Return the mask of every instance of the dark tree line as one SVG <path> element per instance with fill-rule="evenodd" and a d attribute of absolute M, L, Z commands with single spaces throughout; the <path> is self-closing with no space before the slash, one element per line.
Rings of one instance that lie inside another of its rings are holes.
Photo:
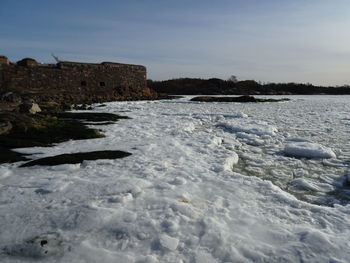
<path fill-rule="evenodd" d="M 156 81 L 148 80 L 148 87 L 149 87 L 160 93 L 164 93 L 174 95 L 204 95 L 202 94 L 211 95 L 256 95 L 261 94 L 272 95 L 305 94 L 303 95 L 322 94 L 350 94 L 350 86 L 331 87 L 315 86 L 311 84 L 287 83 L 275 83 L 261 84 L 253 80 L 236 81 L 228 80 L 224 80 L 216 78 L 207 79 L 191 78 L 177 78 L 179 79 L 174 79 L 162 81 Z"/>

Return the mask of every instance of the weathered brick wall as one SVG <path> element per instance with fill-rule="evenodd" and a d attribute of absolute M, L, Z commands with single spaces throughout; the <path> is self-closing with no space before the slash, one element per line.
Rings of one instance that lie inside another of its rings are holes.
<path fill-rule="evenodd" d="M 146 78 L 146 69 L 144 66 L 123 64 L 106 62 L 100 64 L 68 62 L 62 62 L 55 65 L 49 65 L 23 66 L 11 64 L 9 65 L 4 64 L 0 65 L 0 92 L 12 91 L 39 96 L 41 100 L 58 100 L 77 101 L 82 100 L 93 101 L 104 100 L 141 99 L 151 95 L 147 87 Z"/>

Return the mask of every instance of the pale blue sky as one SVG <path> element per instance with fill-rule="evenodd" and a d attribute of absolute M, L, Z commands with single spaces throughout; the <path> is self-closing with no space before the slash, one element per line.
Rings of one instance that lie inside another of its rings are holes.
<path fill-rule="evenodd" d="M 32 57 L 41 62 L 54 62 L 50 54 L 54 52 L 61 60 L 85 61 L 90 62 L 113 61 L 146 65 L 148 72 L 148 77 L 157 80 L 180 77 L 217 77 L 225 79 L 234 74 L 240 79 L 252 79 L 268 82 L 309 82 L 322 85 L 337 85 L 350 84 L 350 0 L 220 0 L 216 1 L 208 0 L 195 1 L 187 0 L 150 0 L 146 1 L 90 0 L 0 0 L 0 54 L 7 55 L 13 62 L 25 57 Z"/>

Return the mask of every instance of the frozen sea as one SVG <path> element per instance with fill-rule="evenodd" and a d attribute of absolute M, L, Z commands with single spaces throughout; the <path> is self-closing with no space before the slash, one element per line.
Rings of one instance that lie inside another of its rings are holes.
<path fill-rule="evenodd" d="M 290 96 L 291 101 L 272 103 L 206 103 L 189 101 L 190 97 L 173 100 L 107 103 L 105 107 L 96 107 L 93 112 L 109 112 L 132 117 L 111 125 L 97 126 L 106 134 L 106 138 L 65 142 L 50 148 L 37 147 L 17 150 L 31 155 L 32 159 L 72 152 L 104 150 L 123 150 L 133 154 L 123 159 L 88 161 L 82 163 L 45 167 L 17 168 L 21 163 L 0 165 L 0 262 L 27 262 L 40 260 L 44 262 L 112 262 L 148 263 L 165 262 L 183 263 L 240 262 L 350 262 L 350 188 L 348 183 L 350 158 L 350 96 Z"/>

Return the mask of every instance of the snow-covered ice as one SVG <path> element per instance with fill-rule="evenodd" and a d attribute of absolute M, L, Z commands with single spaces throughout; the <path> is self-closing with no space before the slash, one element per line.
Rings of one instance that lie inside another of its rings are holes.
<path fill-rule="evenodd" d="M 179 242 L 180 241 L 176 238 L 170 237 L 169 235 L 165 234 L 161 234 L 160 239 L 159 238 L 160 243 L 163 247 L 173 251 L 177 249 Z"/>
<path fill-rule="evenodd" d="M 132 117 L 110 125 L 98 125 L 108 137 L 83 141 L 69 141 L 50 148 L 38 147 L 17 150 L 30 154 L 33 159 L 77 151 L 122 150 L 133 153 L 125 159 L 86 161 L 80 164 L 43 167 L 18 168 L 20 163 L 0 165 L 0 262 L 25 262 L 40 259 L 44 262 L 125 262 L 136 263 L 177 262 L 350 262 L 350 204 L 349 172 L 350 146 L 348 142 L 350 127 L 347 121 L 350 113 L 349 96 L 291 96 L 291 101 L 279 103 L 204 103 L 190 102 L 189 97 L 168 101 L 121 102 L 106 103 L 106 107 L 96 107 L 94 111 L 116 113 Z"/>
<path fill-rule="evenodd" d="M 286 145 L 284 149 L 284 153 L 290 156 L 296 157 L 313 158 L 336 158 L 336 156 L 334 152 L 329 148 L 323 146 L 319 144 L 307 142 L 296 142 L 294 143 L 290 143 Z"/>

